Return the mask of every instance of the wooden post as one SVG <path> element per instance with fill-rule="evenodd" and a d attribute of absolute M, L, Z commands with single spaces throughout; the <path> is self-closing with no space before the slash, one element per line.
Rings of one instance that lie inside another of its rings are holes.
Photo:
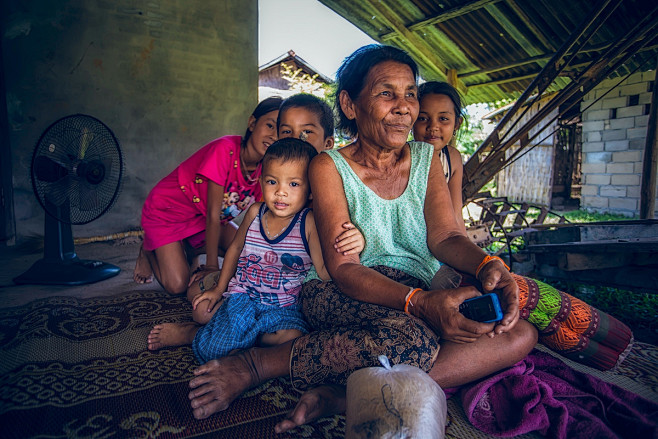
<path fill-rule="evenodd" d="M 468 88 L 458 76 L 456 69 L 448 69 L 446 73 L 446 82 L 455 88 L 462 96 L 466 96 L 468 92 Z"/>
<path fill-rule="evenodd" d="M 456 69 L 448 69 L 447 74 L 447 83 L 456 88 L 457 84 L 457 73 Z"/>
<path fill-rule="evenodd" d="M 656 195 L 656 176 L 658 165 L 658 73 L 653 84 L 653 91 L 647 130 L 646 143 L 643 160 L 642 174 L 640 196 L 640 219 L 654 219 Z M 658 61 L 656 67 L 658 70 Z"/>

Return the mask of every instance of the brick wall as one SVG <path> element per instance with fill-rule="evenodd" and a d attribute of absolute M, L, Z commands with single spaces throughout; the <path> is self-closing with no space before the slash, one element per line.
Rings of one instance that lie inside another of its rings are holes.
<path fill-rule="evenodd" d="M 615 213 L 630 216 L 639 215 L 640 189 L 643 155 L 645 148 L 649 110 L 651 102 L 651 87 L 655 80 L 655 71 L 632 74 L 619 85 L 614 87 L 622 78 L 606 79 L 585 97 L 581 105 L 583 125 L 583 154 L 582 173 L 583 179 L 581 207 L 587 210 L 605 213 Z"/>
<path fill-rule="evenodd" d="M 153 185 L 193 152 L 212 139 L 228 134 L 244 134 L 248 117 L 257 102 L 258 60 L 258 0 L 187 1 L 155 0 L 140 2 L 121 0 L 24 0 L 1 3 L 0 13 L 11 154 L 17 237 L 43 234 L 43 213 L 33 194 L 30 179 L 31 154 L 39 136 L 55 120 L 71 114 L 84 113 L 100 119 L 114 132 L 123 150 L 126 167 L 123 189 L 114 208 L 101 218 L 87 225 L 73 228 L 76 237 L 115 233 L 139 226 L 142 203 Z"/>

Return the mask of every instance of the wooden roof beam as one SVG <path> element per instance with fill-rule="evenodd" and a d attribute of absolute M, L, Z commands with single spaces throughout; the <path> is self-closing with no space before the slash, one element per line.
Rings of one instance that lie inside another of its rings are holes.
<path fill-rule="evenodd" d="M 475 193 L 501 168 L 504 161 L 504 152 L 512 145 L 508 142 L 498 147 L 497 142 L 502 138 L 507 138 L 520 119 L 517 113 L 531 95 L 541 96 L 550 84 L 578 52 L 584 47 L 598 27 L 609 17 L 619 4 L 608 0 L 599 0 L 592 10 L 590 16 L 582 22 L 578 28 L 573 32 L 554 56 L 546 65 L 540 74 L 535 77 L 527 88 L 477 150 L 464 165 L 464 181 L 463 185 L 464 201 Z M 505 134 L 500 133 L 504 126 L 509 131 Z M 528 129 L 531 124 L 527 123 L 523 128 Z M 487 168 L 488 172 L 483 172 L 483 167 Z M 494 153 L 488 155 L 493 149 Z"/>
<path fill-rule="evenodd" d="M 417 61 L 421 61 L 440 75 L 441 79 L 446 80 L 449 68 L 435 55 L 434 50 L 421 38 L 417 35 L 409 30 L 389 6 L 382 2 L 375 3 L 371 0 L 362 0 L 362 4 L 370 7 L 382 21 L 384 21 L 387 27 L 393 29 L 394 33 L 401 37 L 406 39 L 410 44 L 409 51 L 413 53 Z"/>
<path fill-rule="evenodd" d="M 408 30 L 415 32 L 420 30 L 425 27 L 433 25 L 464 15 L 491 4 L 497 3 L 497 2 L 502 0 L 472 0 L 460 6 L 454 7 L 438 15 L 432 16 L 407 26 Z M 390 40 L 396 36 L 396 32 L 390 32 L 385 34 L 380 35 L 380 40 L 383 42 Z"/>
<path fill-rule="evenodd" d="M 534 78 L 541 72 L 533 72 L 533 73 L 517 76 L 503 78 L 486 82 L 477 83 L 471 84 L 467 84 L 468 89 L 469 88 L 488 86 L 502 84 L 527 79 Z"/>
<path fill-rule="evenodd" d="M 541 71 L 537 71 L 527 74 L 507 77 L 480 83 L 466 84 L 466 87 L 472 88 L 502 84 L 536 77 Z M 578 72 L 578 69 L 591 65 L 591 61 L 583 63 L 575 64 L 566 67 L 559 75 L 569 77 L 573 79 L 574 74 Z M 638 53 L 654 49 L 658 46 L 652 45 L 643 48 L 638 51 Z M 464 76 L 459 76 L 460 79 L 464 79 Z"/>
<path fill-rule="evenodd" d="M 514 62 L 490 68 L 466 72 L 458 72 L 459 78 L 463 80 L 469 77 L 479 75 L 493 73 L 510 69 L 533 63 L 541 63 L 542 61 L 546 61 L 553 57 L 556 53 L 548 53 L 550 54 L 541 55 L 528 58 Z M 609 48 L 611 44 L 607 43 L 588 49 L 580 50 L 578 54 L 583 54 L 601 51 Z M 641 51 L 653 50 L 658 46 L 654 45 L 644 47 Z M 575 67 L 575 65 L 569 67 L 571 68 Z M 588 64 L 587 62 L 580 65 Z M 483 82 L 481 85 L 485 85 Z"/>
<path fill-rule="evenodd" d="M 576 73 L 583 67 L 590 65 L 592 61 L 587 61 L 589 62 L 580 63 L 567 66 L 563 71 L 560 76 L 564 76 L 568 77 L 573 78 Z M 645 46 L 638 50 L 637 53 L 642 53 L 648 51 L 652 51 L 658 47 L 658 45 L 651 45 L 649 46 Z"/>
<path fill-rule="evenodd" d="M 615 63 L 603 62 L 593 62 L 587 70 L 566 87 L 553 95 L 549 102 L 530 118 L 514 134 L 506 133 L 502 142 L 496 138 L 496 147 L 483 161 L 477 173 L 469 178 L 463 177 L 463 199 L 467 201 L 473 198 L 483 186 L 512 159 L 520 154 L 524 147 L 522 140 L 521 147 L 508 158 L 505 157 L 505 151 L 522 139 L 536 126 L 542 121 L 546 119 L 555 108 L 560 108 L 567 100 L 572 102 L 568 108 L 561 109 L 560 113 L 547 123 L 550 124 L 564 114 L 574 105 L 578 102 L 602 80 L 621 66 L 642 47 L 641 37 L 634 43 L 627 43 L 619 44 L 619 49 L 612 48 L 610 54 L 604 55 L 604 61 L 622 55 Z M 646 183 L 654 186 L 653 198 L 655 201 L 655 169 L 653 169 L 654 176 L 649 173 L 647 179 L 654 178 L 653 182 Z M 651 146 L 647 142 L 647 149 L 651 149 L 650 154 L 654 154 L 655 140 L 651 140 Z M 645 27 L 640 32 L 646 33 L 651 31 L 655 24 Z M 656 156 L 649 158 L 655 168 Z M 658 131 L 654 123 L 653 128 L 649 125 L 648 130 Z M 539 136 L 539 131 L 532 136 L 531 140 Z M 654 203 L 651 211 L 656 208 Z"/>
<path fill-rule="evenodd" d="M 462 80 L 469 77 L 473 76 L 493 73 L 510 69 L 530 64 L 537 62 L 538 63 L 548 60 L 554 56 L 554 53 L 549 54 L 541 55 L 528 58 L 514 62 L 490 68 L 473 71 L 462 73 L 457 73 Z"/>
<path fill-rule="evenodd" d="M 609 0 L 600 0 L 593 10 L 591 14 L 567 40 L 560 49 L 546 65 L 540 74 L 535 77 L 533 81 L 503 118 L 497 126 L 467 163 L 465 167 L 465 173 L 475 169 L 468 169 L 468 165 L 474 168 L 479 161 L 479 155 L 490 150 L 492 146 L 490 139 L 499 136 L 498 128 L 508 123 L 529 97 L 534 94 L 541 95 L 544 91 L 569 62 L 572 57 L 582 49 L 602 22 L 609 17 L 619 4 Z"/>
<path fill-rule="evenodd" d="M 461 79 L 477 75 L 493 73 L 537 62 L 546 61 L 555 56 L 555 52 L 553 52 L 524 59 L 514 62 L 490 68 L 466 72 L 459 72 L 458 74 Z M 581 50 L 578 53 L 586 53 L 595 52 L 607 49 L 611 45 L 607 43 L 587 49 Z"/>
<path fill-rule="evenodd" d="M 486 11 L 492 16 L 510 36 L 528 55 L 533 56 L 542 55 L 544 51 L 539 49 L 531 44 L 526 37 L 497 6 L 492 4 L 485 7 Z"/>
<path fill-rule="evenodd" d="M 512 9 L 528 28 L 538 40 L 542 44 L 547 48 L 555 52 L 556 48 L 554 44 L 549 40 L 541 30 L 541 29 L 537 27 L 527 15 L 519 6 L 516 0 L 507 0 L 507 5 Z"/>
<path fill-rule="evenodd" d="M 639 23 L 596 61 L 591 62 L 588 68 L 566 87 L 558 92 L 550 101 L 527 121 L 514 133 L 508 132 L 502 136 L 505 141 L 495 148 L 488 148 L 491 153 L 479 161 L 478 153 L 482 151 L 485 141 L 471 158 L 467 162 L 464 167 L 463 192 L 464 200 L 469 200 L 502 168 L 507 161 L 505 157 L 505 151 L 549 114 L 554 109 L 570 99 L 575 103 L 591 90 L 603 79 L 616 70 L 632 56 L 637 53 L 648 43 L 647 36 L 655 33 L 655 29 L 658 24 L 658 15 L 655 11 Z M 496 134 L 496 140 L 501 137 L 499 133 L 500 127 L 506 124 L 515 112 L 516 108 L 527 99 L 519 99 L 511 110 L 505 115 L 492 134 Z M 535 88 L 531 86 L 526 91 Z"/>

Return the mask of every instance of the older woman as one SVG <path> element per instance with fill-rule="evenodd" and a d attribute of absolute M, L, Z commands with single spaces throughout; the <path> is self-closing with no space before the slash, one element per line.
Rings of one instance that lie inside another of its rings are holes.
<path fill-rule="evenodd" d="M 356 50 L 338 70 L 337 106 L 340 118 L 339 127 L 357 139 L 349 146 L 316 157 L 309 168 L 318 228 L 326 264 L 333 281 L 323 282 L 310 276 L 300 299 L 307 319 L 315 331 L 286 344 L 264 349 L 256 348 L 201 365 L 191 383 L 190 397 L 195 417 L 202 418 L 221 410 L 246 389 L 273 377 L 289 375 L 297 388 L 307 390 L 289 417 L 277 426 L 277 431 L 284 431 L 323 415 L 337 412 L 344 408 L 344 385 L 349 374 L 359 368 L 376 365 L 378 355 L 386 355 L 395 363 L 405 362 L 427 371 L 443 388 L 464 384 L 516 363 L 528 353 L 536 343 L 537 335 L 532 325 L 519 320 L 518 287 L 501 261 L 492 259 L 465 237 L 456 222 L 443 172 L 431 145 L 406 140 L 419 111 L 416 63 L 405 53 L 392 47 L 373 45 Z M 465 299 L 481 294 L 473 287 L 429 291 L 429 283 L 441 260 L 460 270 L 475 275 L 486 291 L 499 290 L 505 313 L 498 325 L 481 323 L 464 318 L 457 309 Z M 351 220 L 363 231 L 367 245 L 360 257 L 336 253 L 332 248 L 341 224 Z"/>

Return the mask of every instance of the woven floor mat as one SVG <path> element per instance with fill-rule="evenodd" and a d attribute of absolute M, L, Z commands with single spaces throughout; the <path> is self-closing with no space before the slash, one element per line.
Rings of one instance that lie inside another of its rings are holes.
<path fill-rule="evenodd" d="M 275 437 L 273 427 L 296 403 L 298 395 L 284 379 L 273 380 L 247 392 L 224 412 L 202 421 L 193 419 L 187 396 L 188 383 L 197 364 L 190 348 L 186 346 L 151 352 L 146 349 L 146 336 L 154 323 L 190 321 L 191 310 L 186 299 L 152 291 L 139 291 L 118 296 L 81 300 L 65 297 L 51 298 L 32 302 L 22 307 L 0 310 L 0 438 L 60 437 L 181 438 L 193 437 L 260 438 Z M 344 436 L 344 416 L 325 419 L 283 437 L 340 437 Z"/>
<path fill-rule="evenodd" d="M 190 321 L 191 309 L 185 297 L 174 297 L 158 291 L 136 291 L 116 296 L 86 299 L 57 297 L 34 301 L 24 306 L 0 310 L 0 438 L 104 437 L 123 438 L 179 438 L 202 437 L 227 438 L 342 438 L 345 434 L 345 416 L 329 417 L 299 428 L 288 434 L 275 435 L 272 428 L 296 403 L 299 395 L 284 378 L 273 380 L 247 392 L 225 411 L 202 421 L 193 419 L 187 396 L 188 383 L 197 364 L 189 346 L 184 346 L 151 352 L 146 349 L 146 335 L 155 323 Z M 658 352 L 655 346 L 636 344 L 624 365 L 614 372 L 603 373 L 596 371 L 592 373 L 651 399 L 658 394 L 656 371 Z M 446 436 L 454 438 L 486 438 L 491 437 L 474 429 L 465 417 L 458 398 L 449 400 L 449 420 Z M 535 438 L 539 435 L 526 435 L 520 437 Z M 581 365 L 580 370 L 591 371 Z"/>

